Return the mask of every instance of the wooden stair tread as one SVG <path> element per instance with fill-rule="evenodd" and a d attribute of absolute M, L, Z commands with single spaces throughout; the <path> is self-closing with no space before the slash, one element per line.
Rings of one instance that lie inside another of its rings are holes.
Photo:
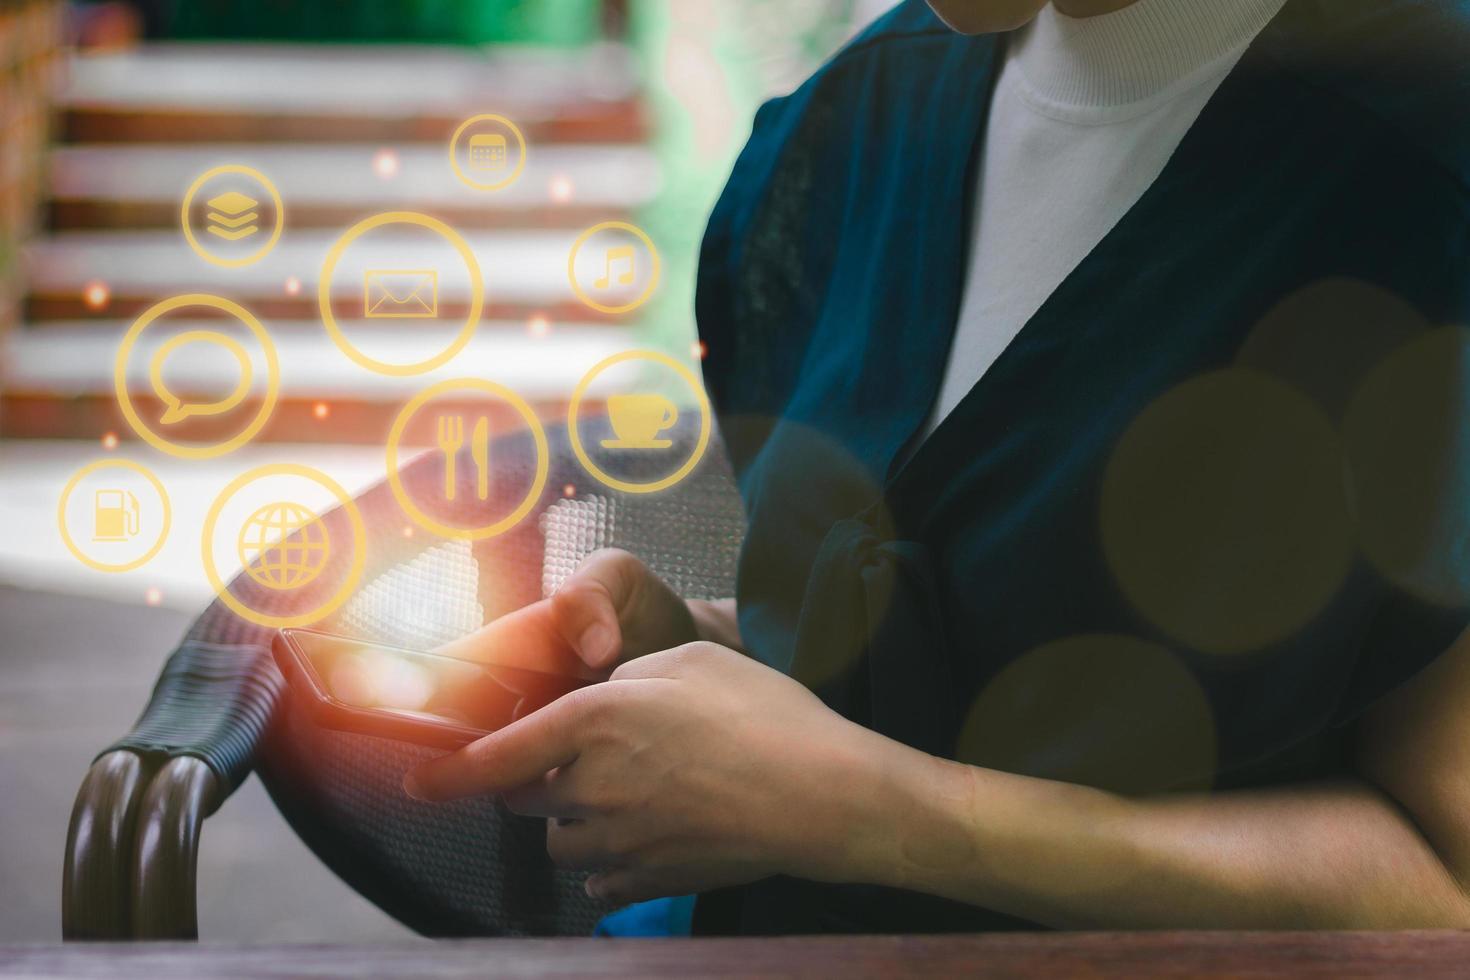
<path fill-rule="evenodd" d="M 659 189 L 658 165 L 652 153 L 643 147 L 625 144 L 532 146 L 521 178 L 500 192 L 479 192 L 462 184 L 450 170 L 445 144 L 426 144 L 392 147 L 400 167 L 396 176 L 385 180 L 374 172 L 374 157 L 383 144 L 334 144 L 270 145 L 75 145 L 58 147 L 51 155 L 50 193 L 53 201 L 104 200 L 122 203 L 159 202 L 170 204 L 177 222 L 177 206 L 190 182 L 205 171 L 224 162 L 255 167 L 273 181 L 290 211 L 295 206 L 319 204 L 351 205 L 381 210 L 389 200 L 398 208 L 431 206 L 491 211 L 548 202 L 552 180 L 567 178 L 577 203 L 629 210 L 647 204 Z"/>
<path fill-rule="evenodd" d="M 483 49 L 442 46 L 395 46 L 390 49 L 369 45 L 152 43 L 127 52 L 76 55 L 69 66 L 69 82 L 59 96 L 62 106 L 72 110 L 151 109 L 361 117 L 377 120 L 459 112 L 501 112 L 522 123 L 554 117 L 572 104 L 612 106 L 633 99 L 638 92 L 632 54 L 622 45 L 605 43 L 571 51 L 505 46 Z"/>
<path fill-rule="evenodd" d="M 530 399 L 564 398 L 584 372 L 606 356 L 637 346 L 631 330 L 584 323 L 555 324 L 545 336 L 532 336 L 521 323 L 482 322 L 466 348 L 440 369 L 415 377 L 397 378 L 370 372 L 345 357 L 318 322 L 312 321 L 265 322 L 279 356 L 282 398 L 307 399 L 350 397 L 362 401 L 402 401 L 430 383 L 448 378 L 472 376 L 496 380 Z M 14 331 L 3 339 L 4 379 L 0 389 L 10 395 L 53 395 L 66 398 L 89 395 L 113 398 L 112 370 L 118 343 L 131 322 L 117 320 L 51 324 Z M 448 345 L 453 328 L 388 332 L 365 341 L 377 357 L 404 364 Z M 195 395 L 234 385 L 237 368 L 226 359 L 204 358 L 189 379 Z M 146 390 L 147 349 L 132 358 L 129 377 L 139 390 Z M 221 321 L 178 319 L 177 328 L 221 329 Z"/>
<path fill-rule="evenodd" d="M 341 233 L 334 229 L 289 230 L 270 253 L 253 265 L 223 270 L 194 255 L 178 230 L 63 232 L 28 245 L 25 260 L 32 295 L 80 295 L 86 283 L 96 280 L 106 283 L 114 295 L 165 297 L 185 292 L 220 292 L 246 302 L 253 296 L 280 297 L 288 277 L 300 279 L 301 295 L 314 303 L 323 258 Z M 572 229 L 468 232 L 463 236 L 475 254 L 490 298 L 550 305 L 576 299 L 566 276 L 566 260 L 578 232 Z M 394 268 L 421 267 L 418 251 L 409 249 L 394 232 L 381 233 L 352 246 L 353 261 L 363 268 Z M 462 266 L 447 265 L 439 290 L 446 303 L 465 299 L 469 289 L 460 282 Z M 344 299 L 361 294 L 361 281 L 339 272 L 337 289 Z"/>

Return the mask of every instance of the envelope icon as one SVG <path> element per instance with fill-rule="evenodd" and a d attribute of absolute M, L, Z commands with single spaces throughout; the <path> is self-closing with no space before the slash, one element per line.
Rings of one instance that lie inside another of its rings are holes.
<path fill-rule="evenodd" d="M 369 269 L 364 272 L 364 313 L 366 318 L 433 318 L 438 317 L 437 270 Z"/>

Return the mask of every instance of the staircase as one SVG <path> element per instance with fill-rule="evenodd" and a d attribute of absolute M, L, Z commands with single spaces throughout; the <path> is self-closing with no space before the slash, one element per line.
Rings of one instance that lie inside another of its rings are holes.
<path fill-rule="evenodd" d="M 444 376 L 491 376 L 522 394 L 548 419 L 559 415 L 580 367 L 637 344 L 638 326 L 593 312 L 576 301 L 565 279 L 566 254 L 580 229 L 601 220 L 634 220 L 660 189 L 630 55 L 614 43 L 566 52 L 553 50 L 190 44 L 148 46 L 126 53 L 74 57 L 61 96 L 58 145 L 50 158 L 46 233 L 26 251 L 21 324 L 6 334 L 0 358 L 0 437 L 11 439 L 130 439 L 112 390 L 112 365 L 119 340 L 137 314 L 161 299 L 184 292 L 215 292 L 242 303 L 270 328 L 281 358 L 281 400 L 260 441 L 380 443 L 398 406 L 415 390 Z M 487 279 L 488 303 L 474 341 L 444 369 L 414 378 L 396 379 L 369 373 L 342 356 L 318 321 L 317 274 L 329 246 L 351 223 L 384 210 L 418 210 L 445 220 L 467 238 Z M 180 199 L 194 177 L 223 162 L 246 164 L 271 176 L 286 203 L 287 229 L 276 249 L 255 265 L 226 271 L 203 262 L 187 248 L 177 222 Z M 460 120 L 481 112 L 498 112 L 518 122 L 530 146 L 525 174 L 504 191 L 483 194 L 461 185 L 448 170 L 447 141 Z"/>

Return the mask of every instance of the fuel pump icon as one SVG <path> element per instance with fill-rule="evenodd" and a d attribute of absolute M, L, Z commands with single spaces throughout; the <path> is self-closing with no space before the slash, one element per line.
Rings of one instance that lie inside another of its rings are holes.
<path fill-rule="evenodd" d="M 95 494 L 94 518 L 95 524 L 94 542 L 127 542 L 140 533 L 141 518 L 139 502 L 132 492 L 119 489 L 98 489 Z"/>

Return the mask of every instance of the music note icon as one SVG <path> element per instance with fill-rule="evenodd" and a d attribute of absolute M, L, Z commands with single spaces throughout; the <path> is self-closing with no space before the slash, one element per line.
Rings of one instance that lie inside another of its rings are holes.
<path fill-rule="evenodd" d="M 635 248 L 631 245 L 622 245 L 607 249 L 606 255 L 606 273 L 594 281 L 594 288 L 601 290 L 610 287 L 614 263 L 626 260 L 627 264 L 627 270 L 619 274 L 618 281 L 620 285 L 629 285 L 633 283 L 635 278 Z"/>

